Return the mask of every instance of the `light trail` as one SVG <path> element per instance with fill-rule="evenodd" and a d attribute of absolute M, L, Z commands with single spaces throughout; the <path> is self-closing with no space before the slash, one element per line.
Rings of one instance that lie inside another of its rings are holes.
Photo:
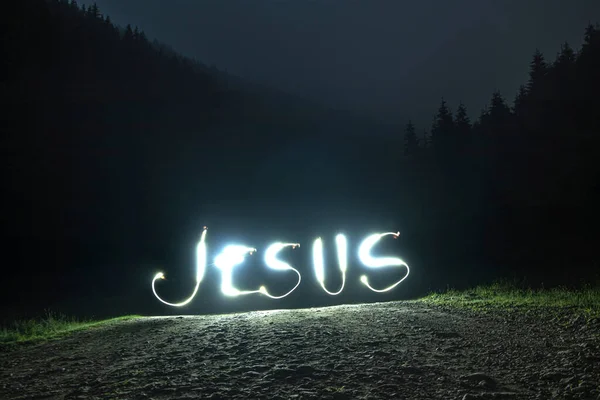
<path fill-rule="evenodd" d="M 255 248 L 248 247 L 241 245 L 228 245 L 223 250 L 215 259 L 214 265 L 221 270 L 221 292 L 225 295 L 231 297 L 256 293 L 264 293 L 264 290 L 259 289 L 250 291 L 241 291 L 233 286 L 233 271 L 235 267 L 244 262 L 246 254 L 252 254 L 257 251 Z"/>
<path fill-rule="evenodd" d="M 258 250 L 254 248 L 241 245 L 227 245 L 215 259 L 213 264 L 221 271 L 221 291 L 225 296 L 232 297 L 256 293 L 264 295 L 272 299 L 281 299 L 288 296 L 298 288 L 302 280 L 300 272 L 289 264 L 277 258 L 278 253 L 286 247 L 298 248 L 300 243 L 291 243 L 275 242 L 268 247 L 265 254 L 264 261 L 268 268 L 278 271 L 293 271 L 298 277 L 296 284 L 286 293 L 278 296 L 271 294 L 263 284 L 256 290 L 240 290 L 233 285 L 233 279 L 235 267 L 243 263 L 247 255 L 251 255 Z M 360 276 L 360 281 L 371 290 L 378 293 L 390 291 L 406 279 L 410 272 L 409 266 L 401 259 L 396 257 L 375 257 L 371 255 L 372 249 L 383 237 L 391 235 L 395 238 L 399 238 L 400 232 L 384 232 L 367 236 L 360 245 L 358 251 L 359 259 L 366 267 L 376 269 L 390 267 L 405 267 L 407 271 L 403 278 L 391 285 L 382 289 L 377 289 L 371 286 L 366 275 Z M 325 284 L 325 267 L 323 242 L 320 237 L 314 241 L 312 250 L 313 256 L 313 265 L 317 281 L 326 293 L 333 296 L 341 293 L 344 289 L 346 282 L 346 275 L 348 264 L 348 246 L 346 237 L 342 234 L 338 234 L 335 238 L 338 266 L 342 276 L 341 287 L 335 292 L 328 290 Z M 196 283 L 192 294 L 186 299 L 177 303 L 168 302 L 160 297 L 156 290 L 156 281 L 165 279 L 164 273 L 160 272 L 155 275 L 152 281 L 152 290 L 157 299 L 167 305 L 177 307 L 184 306 L 193 300 L 205 275 L 207 264 L 207 249 L 205 244 L 207 229 L 205 226 L 196 248 Z"/>
<path fill-rule="evenodd" d="M 345 236 L 339 233 L 336 237 L 336 244 L 339 268 L 342 274 L 342 283 L 340 289 L 336 292 L 329 291 L 325 286 L 325 275 L 322 239 L 320 237 L 316 239 L 313 245 L 313 264 L 317 280 L 325 292 L 331 295 L 338 295 L 343 291 L 346 279 L 347 261 L 347 241 Z"/>
<path fill-rule="evenodd" d="M 407 273 L 401 280 L 383 289 L 376 289 L 371 286 L 368 281 L 368 278 L 365 274 L 360 277 L 361 282 L 374 292 L 381 293 L 391 290 L 408 277 L 410 271 L 408 266 L 402 259 L 394 257 L 373 257 L 371 254 L 372 247 L 378 243 L 380 239 L 385 236 L 392 235 L 396 238 L 400 235 L 400 232 L 387 232 L 385 233 L 373 234 L 364 239 L 359 248 L 358 252 L 360 261 L 366 266 L 372 268 L 397 267 L 406 267 Z"/>
<path fill-rule="evenodd" d="M 152 289 L 154 294 L 159 301 L 170 306 L 179 307 L 184 306 L 190 302 L 194 298 L 198 291 L 200 284 L 203 279 L 205 273 L 206 267 L 207 250 L 206 247 L 205 240 L 207 232 L 207 227 L 204 227 L 200 240 L 196 248 L 196 284 L 190 297 L 183 301 L 178 303 L 171 303 L 164 300 L 157 293 L 155 286 L 156 281 L 160 279 L 162 280 L 166 279 L 164 273 L 160 272 L 155 275 L 152 281 Z"/>
<path fill-rule="evenodd" d="M 298 276 L 298 281 L 294 287 L 284 295 L 276 296 L 269 294 L 265 287 L 262 285 L 259 289 L 260 293 L 274 299 L 280 299 L 285 297 L 292 293 L 300 284 L 301 280 L 301 275 L 298 270 L 297 270 L 287 263 L 282 261 L 277 258 L 278 253 L 285 248 L 290 246 L 294 249 L 301 245 L 297 243 L 285 243 L 277 242 L 270 245 L 267 249 L 265 255 L 265 262 L 269 268 L 280 271 L 293 270 Z"/>

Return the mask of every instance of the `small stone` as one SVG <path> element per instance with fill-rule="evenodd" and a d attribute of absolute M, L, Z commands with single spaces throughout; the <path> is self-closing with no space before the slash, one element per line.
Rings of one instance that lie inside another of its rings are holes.
<path fill-rule="evenodd" d="M 483 373 L 479 372 L 480 373 L 475 373 L 461 376 L 462 379 L 465 380 L 473 382 L 477 382 L 478 385 L 490 388 L 496 386 L 496 381 L 491 377 Z M 480 383 L 484 381 L 483 385 Z"/>
<path fill-rule="evenodd" d="M 484 388 L 490 388 L 494 386 L 494 385 L 489 383 L 491 382 L 487 380 L 482 380 L 478 382 L 477 386 Z"/>
<path fill-rule="evenodd" d="M 559 383 L 563 385 L 567 385 L 571 383 L 576 380 L 576 376 L 573 376 L 569 377 L 560 379 Z"/>

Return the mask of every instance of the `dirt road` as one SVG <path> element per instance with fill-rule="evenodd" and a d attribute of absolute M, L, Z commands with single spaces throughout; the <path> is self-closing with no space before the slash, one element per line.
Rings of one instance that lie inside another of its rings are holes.
<path fill-rule="evenodd" d="M 600 326 L 576 320 L 566 325 L 550 318 L 551 313 L 497 312 L 486 314 L 409 302 L 394 302 L 298 310 L 269 311 L 215 316 L 153 317 L 116 323 L 75 334 L 59 341 L 7 351 L 0 354 L 0 399 L 185 399 L 198 398 L 221 399 L 480 399 L 600 399 Z"/>

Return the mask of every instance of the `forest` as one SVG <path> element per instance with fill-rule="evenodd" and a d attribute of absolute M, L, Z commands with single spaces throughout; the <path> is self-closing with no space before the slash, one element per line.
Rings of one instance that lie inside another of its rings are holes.
<path fill-rule="evenodd" d="M 3 73 L 1 80 L 3 185 L 2 242 L 9 277 L 20 283 L 2 293 L 3 308 L 34 308 L 68 299 L 98 296 L 105 305 L 114 301 L 136 310 L 146 308 L 148 283 L 156 265 L 189 265 L 191 250 L 204 224 L 216 228 L 221 238 L 239 230 L 266 242 L 280 233 L 312 238 L 315 232 L 332 236 L 337 228 L 359 233 L 372 229 L 401 230 L 403 256 L 414 269 L 408 289 L 389 296 L 411 297 L 439 287 L 468 285 L 497 278 L 527 279 L 534 285 L 578 284 L 598 281 L 597 228 L 600 218 L 600 42 L 600 25 L 583 26 L 584 42 L 579 50 L 563 42 L 554 58 L 532 49 L 528 79 L 515 95 L 495 91 L 476 118 L 465 104 L 449 105 L 443 98 L 430 127 L 384 125 L 374 119 L 330 108 L 247 81 L 174 52 L 169 46 L 149 38 L 139 27 L 117 26 L 95 6 L 81 6 L 74 0 L 23 0 L 12 3 L 14 11 L 2 13 Z"/>

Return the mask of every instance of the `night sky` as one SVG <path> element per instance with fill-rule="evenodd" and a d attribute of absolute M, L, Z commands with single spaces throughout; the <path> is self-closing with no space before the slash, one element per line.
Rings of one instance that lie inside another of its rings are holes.
<path fill-rule="evenodd" d="M 527 78 L 527 63 L 534 49 L 539 48 L 552 61 L 562 42 L 567 41 L 576 49 L 580 46 L 585 25 L 600 18 L 600 2 L 593 0 L 566 1 L 562 0 L 497 1 L 467 0 L 444 2 L 434 0 L 414 1 L 265 1 L 126 0 L 97 0 L 97 5 L 117 24 L 139 26 L 151 38 L 156 38 L 184 54 L 242 77 L 316 100 L 326 105 L 362 111 L 395 123 L 411 118 L 422 128 L 429 128 L 431 117 L 442 95 L 455 110 L 459 101 L 465 102 L 474 117 L 488 101 L 491 92 L 499 88 L 511 102 L 518 87 Z"/>

